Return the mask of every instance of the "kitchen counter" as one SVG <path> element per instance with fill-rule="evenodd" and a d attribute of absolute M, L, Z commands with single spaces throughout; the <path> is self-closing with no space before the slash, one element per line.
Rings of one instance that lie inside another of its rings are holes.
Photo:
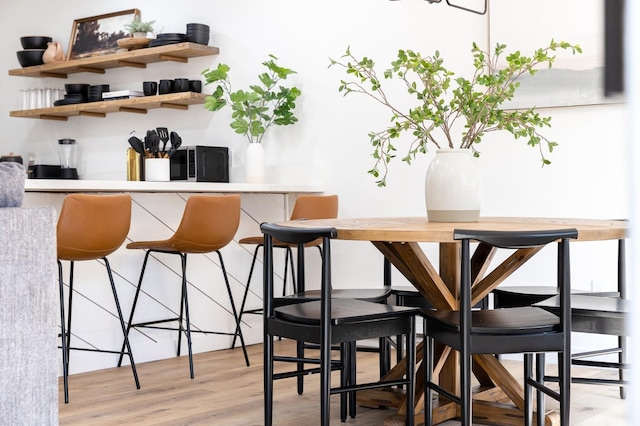
<path fill-rule="evenodd" d="M 131 181 L 97 180 L 33 179 L 26 179 L 25 184 L 25 192 L 159 192 L 174 193 L 178 192 L 191 193 L 256 193 L 271 194 L 310 193 L 319 193 L 323 192 L 322 186 L 316 185 L 280 184 L 217 183 L 195 182 L 178 181 L 162 182 Z"/>

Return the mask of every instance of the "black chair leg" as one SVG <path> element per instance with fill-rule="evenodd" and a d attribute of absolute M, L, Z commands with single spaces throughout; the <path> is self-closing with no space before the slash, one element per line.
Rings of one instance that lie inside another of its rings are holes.
<path fill-rule="evenodd" d="M 265 333 L 264 340 L 264 416 L 264 420 L 265 426 L 272 426 L 273 408 L 273 377 L 274 367 L 273 358 L 274 352 L 273 341 L 273 337 Z"/>
<path fill-rule="evenodd" d="M 357 380 L 356 376 L 357 368 L 356 356 L 357 354 L 357 345 L 355 341 L 349 343 L 349 358 L 348 362 L 349 376 L 349 385 L 354 386 Z M 356 391 L 349 392 L 349 414 L 351 418 L 356 418 Z"/>
<path fill-rule="evenodd" d="M 135 364 L 133 357 L 132 351 L 130 346 L 127 334 L 127 328 L 124 321 L 121 308 L 118 297 L 117 292 L 115 285 L 111 268 L 109 262 L 105 256 L 103 259 L 106 268 L 111 286 L 115 304 L 124 338 L 124 345 L 126 346 L 127 354 L 129 358 L 135 383 L 137 389 L 140 389 L 140 385 Z M 120 352 L 120 356 L 122 356 L 124 352 Z"/>
<path fill-rule="evenodd" d="M 539 425 L 545 425 L 545 393 L 538 389 L 536 396 L 537 406 L 537 421 Z M 536 356 L 536 377 L 538 382 L 542 385 L 544 385 L 545 367 L 545 353 L 538 353 Z"/>
<path fill-rule="evenodd" d="M 60 306 L 61 328 L 61 342 L 62 358 L 63 376 L 64 398 L 65 403 L 69 403 L 68 376 L 68 350 L 66 332 L 64 304 L 65 302 L 64 297 L 64 288 L 62 268 L 62 263 L 58 260 L 59 289 L 60 295 Z"/>
<path fill-rule="evenodd" d="M 351 347 L 350 342 L 340 344 L 340 360 L 341 364 L 340 375 L 340 387 L 346 387 L 350 385 L 351 371 L 351 362 L 350 355 Z M 345 422 L 347 417 L 348 404 L 348 400 L 351 401 L 350 394 L 351 393 L 343 392 L 340 395 L 340 414 L 341 422 Z"/>
<path fill-rule="evenodd" d="M 415 369 L 416 362 L 415 355 L 416 350 L 415 339 L 415 321 L 412 317 L 410 325 L 411 324 L 409 333 L 406 339 L 407 345 L 406 349 L 407 357 L 407 379 L 409 379 L 409 383 L 407 384 L 406 395 L 406 426 L 413 426 L 415 423 Z"/>
<path fill-rule="evenodd" d="M 236 323 L 236 327 L 234 337 L 234 339 L 239 336 L 245 360 L 246 366 L 250 366 L 249 358 L 247 352 L 241 328 L 240 319 L 237 311 L 235 305 L 227 273 L 221 253 L 217 251 L 218 256 L 223 274 L 224 279 L 227 290 L 234 319 Z"/>
<path fill-rule="evenodd" d="M 524 369 L 524 425 L 528 426 L 532 425 L 533 421 L 533 402 L 532 387 L 529 381 L 533 380 L 532 365 L 532 360 L 533 354 L 529 353 L 525 353 L 523 361 Z M 537 376 L 537 377 L 539 381 L 539 376 Z"/>
<path fill-rule="evenodd" d="M 424 410 L 425 418 L 425 426 L 431 426 L 433 423 L 433 406 L 432 391 L 430 384 L 433 379 L 433 347 L 434 343 L 432 338 L 428 337 L 426 333 L 425 334 L 424 340 L 423 357 L 425 384 L 424 382 L 425 394 Z M 426 328 L 426 321 L 424 321 L 425 326 Z"/>
<path fill-rule="evenodd" d="M 618 362 L 623 366 L 626 362 L 626 353 L 627 345 L 625 336 L 618 336 L 618 346 L 620 349 L 618 356 Z M 619 381 L 625 381 L 625 373 L 623 367 L 618 370 Z M 626 399 L 626 389 L 624 386 L 620 386 L 619 390 L 621 399 Z"/>
<path fill-rule="evenodd" d="M 570 425 L 570 398 L 571 376 L 571 358 L 569 350 L 567 351 L 558 353 L 559 382 L 560 388 L 560 411 L 561 425 Z"/>

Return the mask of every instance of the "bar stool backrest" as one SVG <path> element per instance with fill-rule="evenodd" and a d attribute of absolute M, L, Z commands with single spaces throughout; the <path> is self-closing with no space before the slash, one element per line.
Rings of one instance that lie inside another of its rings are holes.
<path fill-rule="evenodd" d="M 127 194 L 112 195 L 72 194 L 64 198 L 57 225 L 57 257 L 61 260 L 77 261 L 97 259 L 102 258 L 114 252 L 123 244 L 129 231 L 131 219 L 131 196 Z"/>
<path fill-rule="evenodd" d="M 309 195 L 301 195 L 296 200 L 293 211 L 291 215 L 291 220 L 306 219 L 325 219 L 336 218 L 338 214 L 338 196 L 336 195 L 319 196 Z"/>
<path fill-rule="evenodd" d="M 169 239 L 169 243 L 178 251 L 186 253 L 207 253 L 217 251 L 231 242 L 236 233 L 239 226 L 241 209 L 240 195 L 193 195 L 188 198 L 180 225 L 173 236 Z"/>

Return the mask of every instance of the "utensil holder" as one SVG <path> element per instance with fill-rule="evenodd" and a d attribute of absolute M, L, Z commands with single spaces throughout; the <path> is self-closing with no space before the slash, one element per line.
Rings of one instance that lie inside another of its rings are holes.
<path fill-rule="evenodd" d="M 170 181 L 170 165 L 169 158 L 145 158 L 145 180 L 148 181 L 162 182 L 166 182 Z"/>

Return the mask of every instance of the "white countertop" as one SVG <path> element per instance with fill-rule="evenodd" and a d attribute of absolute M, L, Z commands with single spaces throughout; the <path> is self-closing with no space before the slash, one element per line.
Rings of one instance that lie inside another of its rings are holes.
<path fill-rule="evenodd" d="M 279 194 L 292 193 L 323 193 L 323 188 L 319 185 L 281 184 L 215 183 L 176 181 L 166 182 L 126 181 L 106 180 L 26 179 L 25 184 L 25 192 L 193 192 L 216 193 L 275 193 Z"/>

